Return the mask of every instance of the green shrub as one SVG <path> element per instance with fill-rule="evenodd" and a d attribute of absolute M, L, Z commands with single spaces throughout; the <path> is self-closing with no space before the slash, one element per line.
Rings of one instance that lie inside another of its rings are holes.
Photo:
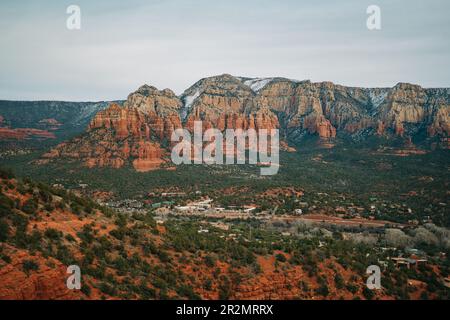
<path fill-rule="evenodd" d="M 31 198 L 24 203 L 21 209 L 24 212 L 31 215 L 31 214 L 35 214 L 38 208 L 38 204 L 36 200 L 33 198 Z"/>
<path fill-rule="evenodd" d="M 3 179 L 14 179 L 15 177 L 15 176 L 12 170 L 8 168 L 1 168 L 0 171 L 0 178 Z"/>
<path fill-rule="evenodd" d="M 176 289 L 177 294 L 182 297 L 186 297 L 190 300 L 199 300 L 200 298 L 200 296 L 193 291 L 192 287 L 189 286 L 185 284 L 184 284 L 182 285 L 181 285 L 177 288 Z"/>
<path fill-rule="evenodd" d="M 362 292 L 364 296 L 367 300 L 372 300 L 375 295 L 373 291 L 373 290 L 370 289 L 366 287 L 364 287 Z"/>
<path fill-rule="evenodd" d="M 22 265 L 23 269 L 26 273 L 29 273 L 31 271 L 37 271 L 39 269 L 39 265 L 34 261 L 32 260 L 24 260 Z"/>
<path fill-rule="evenodd" d="M 0 217 L 4 217 L 9 215 L 14 207 L 15 206 L 14 201 L 5 195 L 0 191 Z"/>
<path fill-rule="evenodd" d="M 101 284 L 100 282 L 99 288 L 101 292 L 108 295 L 113 296 L 117 294 L 117 292 L 116 288 L 112 285 L 106 282 L 102 282 Z"/>
<path fill-rule="evenodd" d="M 276 260 L 282 262 L 286 262 L 287 260 L 285 255 L 280 253 L 275 256 Z"/>
<path fill-rule="evenodd" d="M 210 268 L 215 266 L 216 261 L 215 260 L 212 256 L 208 255 L 204 257 L 205 265 Z"/>
<path fill-rule="evenodd" d="M 87 296 L 89 297 L 91 294 L 91 289 L 90 287 L 86 285 L 82 285 L 81 288 L 81 292 Z"/>
<path fill-rule="evenodd" d="M 344 281 L 341 275 L 340 274 L 336 274 L 334 278 L 335 285 L 337 289 L 341 289 L 343 288 L 345 284 L 344 285 Z"/>
<path fill-rule="evenodd" d="M 316 289 L 316 294 L 320 295 L 324 297 L 328 296 L 329 292 L 329 291 L 328 287 L 326 283 L 324 283 Z"/>
<path fill-rule="evenodd" d="M 5 222 L 7 221 L 0 220 L 0 242 L 3 242 L 7 240 L 9 235 L 10 230 L 9 225 Z"/>
<path fill-rule="evenodd" d="M 203 284 L 203 288 L 206 290 L 210 291 L 212 288 L 212 280 L 210 279 L 206 279 Z"/>
<path fill-rule="evenodd" d="M 44 235 L 48 238 L 52 240 L 57 240 L 61 238 L 62 234 L 61 232 L 57 230 L 52 228 L 49 228 L 45 230 Z"/>
<path fill-rule="evenodd" d="M 5 262 L 7 263 L 11 263 L 12 261 L 11 257 L 5 254 L 0 254 L 0 258 Z"/>

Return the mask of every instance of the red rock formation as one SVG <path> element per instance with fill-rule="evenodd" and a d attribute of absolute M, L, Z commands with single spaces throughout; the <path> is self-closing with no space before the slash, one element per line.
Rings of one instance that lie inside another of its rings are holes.
<path fill-rule="evenodd" d="M 39 253 L 33 256 L 25 250 L 15 249 L 5 244 L 6 251 L 11 259 L 11 263 L 0 266 L 0 300 L 61 300 L 80 299 L 85 296 L 78 290 L 69 290 L 66 285 L 66 280 L 69 275 L 65 273 L 68 268 L 55 259 L 42 257 Z M 33 272 L 29 275 L 23 270 L 23 262 L 30 259 L 38 265 L 38 270 Z"/>
<path fill-rule="evenodd" d="M 49 139 L 53 139 L 57 137 L 54 134 L 46 130 L 35 129 L 31 128 L 19 128 L 15 129 L 9 128 L 0 128 L 0 139 L 5 140 L 10 140 L 8 139 L 16 140 L 20 140 L 34 138 Z"/>
<path fill-rule="evenodd" d="M 436 136 L 434 135 L 450 136 L 450 106 L 443 106 L 437 110 L 434 117 L 433 122 L 428 126 L 427 131 L 428 129 L 428 134 L 432 137 Z"/>
<path fill-rule="evenodd" d="M 137 92 L 130 95 L 128 100 L 123 107 L 113 102 L 108 108 L 97 113 L 90 123 L 86 134 L 67 143 L 61 144 L 43 156 L 45 162 L 58 157 L 80 160 L 88 167 L 105 167 L 120 168 L 127 164 L 132 165 L 138 171 L 146 171 L 155 169 L 165 162 L 165 154 L 160 145 L 165 139 L 169 140 L 174 129 L 181 128 L 181 120 L 178 114 L 172 110 L 180 105 L 173 100 L 172 93 L 166 90 L 158 91 L 154 87 L 142 86 Z M 165 103 L 167 103 L 167 109 L 164 109 Z"/>
<path fill-rule="evenodd" d="M 323 138 L 334 138 L 336 135 L 336 130 L 331 124 L 329 120 L 322 117 L 321 117 L 319 122 L 317 124 L 317 131 L 320 137 Z"/>
<path fill-rule="evenodd" d="M 309 116 L 305 117 L 304 122 L 304 128 L 305 128 L 311 133 L 316 133 L 322 138 L 334 138 L 336 135 L 336 130 L 332 125 L 328 119 L 327 119 L 323 116 L 319 116 L 311 115 L 313 116 Z"/>
<path fill-rule="evenodd" d="M 0 115 L 0 140 L 21 140 L 34 138 L 45 139 L 53 139 L 57 137 L 54 134 L 46 130 L 37 129 L 33 128 L 10 128 L 6 123 L 4 117 Z"/>
<path fill-rule="evenodd" d="M 162 159 L 163 152 L 159 145 L 155 143 L 150 142 L 141 140 L 137 144 L 133 146 L 132 154 L 136 156 L 136 158 L 133 162 L 133 166 L 136 170 L 140 172 L 144 172 L 156 169 L 160 166 L 160 164 L 164 162 Z"/>
<path fill-rule="evenodd" d="M 357 136 L 362 134 L 395 135 L 409 137 L 413 126 L 418 130 L 425 124 L 430 137 L 436 136 L 443 141 L 450 135 L 449 106 L 448 89 L 424 89 L 419 86 L 401 83 L 391 89 L 387 88 L 366 89 L 345 87 L 328 82 L 316 83 L 277 78 L 256 81 L 225 75 L 201 79 L 179 97 L 167 89 L 160 91 L 146 84 L 130 95 L 122 107 L 115 104 L 97 114 L 91 122 L 86 135 L 59 146 L 45 155 L 43 162 L 59 157 L 83 160 L 88 167 L 105 166 L 117 168 L 132 164 L 137 170 L 146 171 L 159 166 L 167 159 L 172 134 L 175 129 L 185 127 L 192 133 L 195 121 L 202 121 L 203 132 L 212 127 L 222 131 L 228 129 L 280 129 L 283 136 L 295 141 L 307 134 L 314 134 L 327 140 L 331 146 L 338 131 Z M 8 130 L 3 135 L 13 135 Z"/>
<path fill-rule="evenodd" d="M 402 122 L 396 122 L 394 125 L 395 130 L 395 134 L 399 136 L 403 137 L 404 133 L 404 129 L 403 124 Z"/>
<path fill-rule="evenodd" d="M 57 130 L 63 125 L 55 119 L 53 118 L 49 118 L 47 119 L 43 119 L 38 122 L 38 125 L 45 129 L 50 130 L 52 131 Z"/>
<path fill-rule="evenodd" d="M 377 135 L 381 135 L 380 136 L 384 134 L 385 128 L 384 122 L 382 121 L 378 121 L 377 128 Z"/>

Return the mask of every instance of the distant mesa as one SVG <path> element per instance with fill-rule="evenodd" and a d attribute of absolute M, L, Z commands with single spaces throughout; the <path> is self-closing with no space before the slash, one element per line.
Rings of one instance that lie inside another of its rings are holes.
<path fill-rule="evenodd" d="M 43 130 L 32 128 L 10 128 L 5 118 L 0 115 L 0 140 L 21 140 L 34 138 L 43 139 L 54 139 L 55 135 L 47 130 Z"/>

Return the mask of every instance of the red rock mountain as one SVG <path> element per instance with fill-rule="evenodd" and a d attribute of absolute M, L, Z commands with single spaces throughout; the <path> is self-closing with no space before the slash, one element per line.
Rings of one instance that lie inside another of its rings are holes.
<path fill-rule="evenodd" d="M 103 166 L 118 168 L 130 163 L 137 171 L 148 171 L 159 167 L 167 161 L 170 150 L 170 137 L 174 129 L 185 127 L 192 132 L 195 121 L 202 121 L 203 129 L 216 128 L 222 131 L 228 128 L 280 129 L 281 137 L 290 142 L 297 142 L 307 135 L 315 135 L 328 140 L 335 138 L 337 134 L 347 135 L 358 141 L 372 135 L 403 138 L 409 143 L 415 136 L 424 136 L 446 148 L 449 146 L 450 122 L 450 88 L 425 89 L 417 85 L 401 83 L 392 88 L 356 88 L 337 85 L 330 82 L 313 83 L 309 81 L 298 81 L 282 78 L 242 78 L 226 74 L 202 79 L 189 88 L 179 98 L 169 89 L 159 90 L 146 84 L 130 95 L 123 105 L 112 103 L 108 108 L 97 113 L 89 125 L 86 133 L 66 143 L 61 144 L 43 156 L 42 163 L 57 158 L 80 160 L 88 167 Z"/>

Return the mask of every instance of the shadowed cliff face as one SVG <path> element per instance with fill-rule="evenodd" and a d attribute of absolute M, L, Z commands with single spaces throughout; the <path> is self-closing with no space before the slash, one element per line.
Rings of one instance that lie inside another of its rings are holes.
<path fill-rule="evenodd" d="M 173 130 L 184 127 L 193 132 L 194 121 L 202 121 L 203 129 L 216 128 L 222 131 L 226 129 L 280 129 L 281 136 L 289 142 L 298 142 L 307 135 L 316 135 L 328 141 L 333 140 L 339 133 L 361 141 L 372 135 L 403 138 L 409 143 L 414 136 L 424 133 L 443 147 L 448 149 L 450 96 L 450 89 L 425 89 L 417 85 L 400 83 L 393 88 L 355 88 L 336 85 L 330 82 L 315 83 L 278 78 L 255 79 L 251 78 L 240 78 L 225 74 L 200 80 L 178 97 L 169 89 L 159 90 L 146 84 L 128 96 L 123 106 L 112 103 L 108 108 L 97 113 L 90 123 L 85 134 L 66 143 L 61 144 L 42 157 L 44 163 L 56 158 L 65 158 L 83 161 L 88 167 L 103 166 L 118 168 L 130 162 L 137 171 L 147 171 L 157 168 L 167 161 L 170 149 L 170 138 Z"/>

